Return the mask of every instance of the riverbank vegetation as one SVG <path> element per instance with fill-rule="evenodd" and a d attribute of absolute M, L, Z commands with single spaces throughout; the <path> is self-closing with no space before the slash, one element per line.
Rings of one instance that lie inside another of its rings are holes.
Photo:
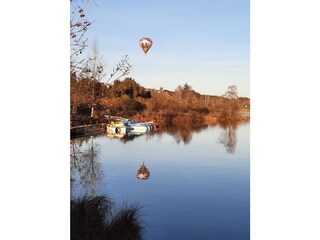
<path fill-rule="evenodd" d="M 237 121 L 244 117 L 240 114 L 244 112 L 249 112 L 250 106 L 250 99 L 245 97 L 239 97 L 236 85 L 231 85 L 223 96 L 217 96 L 203 95 L 193 90 L 191 86 L 186 83 L 182 86 L 179 85 L 174 91 L 162 89 L 148 89 L 142 86 L 131 78 L 126 78 L 122 81 L 118 79 L 111 84 L 102 83 L 95 79 L 86 78 L 77 78 L 75 73 L 71 73 L 71 115 L 74 120 L 79 119 L 84 119 L 89 117 L 99 119 L 107 115 L 120 116 L 133 119 L 162 121 L 168 124 L 177 124 L 181 122 L 200 122 L 209 123 Z"/>

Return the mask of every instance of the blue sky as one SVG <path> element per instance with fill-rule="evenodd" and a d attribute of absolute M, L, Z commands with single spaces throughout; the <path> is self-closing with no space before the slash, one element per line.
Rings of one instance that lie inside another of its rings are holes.
<path fill-rule="evenodd" d="M 250 55 L 250 7 L 249 0 L 202 0 L 148 1 L 134 0 L 130 1 L 118 0 L 96 0 L 90 2 L 86 9 L 86 17 L 94 21 L 87 35 L 90 46 L 96 38 L 99 50 L 106 60 L 106 72 L 111 73 L 112 69 L 124 55 L 128 55 L 133 68 L 129 76 L 133 78 L 143 86 L 157 89 L 161 87 L 173 91 L 178 85 L 182 85 L 187 82 L 194 90 L 203 94 L 223 95 L 229 85 L 236 84 L 240 96 L 250 96 L 250 81 L 249 77 Z M 139 45 L 139 40 L 143 37 L 150 37 L 154 42 L 146 57 Z"/>

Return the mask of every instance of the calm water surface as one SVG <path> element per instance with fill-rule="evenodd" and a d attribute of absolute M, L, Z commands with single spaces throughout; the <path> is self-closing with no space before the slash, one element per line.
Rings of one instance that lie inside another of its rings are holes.
<path fill-rule="evenodd" d="M 77 139 L 71 141 L 71 160 L 72 194 L 76 196 L 86 193 L 93 194 L 107 193 L 116 202 L 139 203 L 143 208 L 143 219 L 146 225 L 145 239 L 151 240 L 176 239 L 212 239 L 229 240 L 233 239 L 242 240 L 250 239 L 250 159 L 249 147 L 250 123 L 222 127 L 216 126 L 205 126 L 194 128 L 176 129 L 160 129 L 160 131 L 138 136 L 110 137 L 103 135 Z M 137 172 L 143 162 L 150 172 L 149 178 L 145 180 L 137 179 Z"/>

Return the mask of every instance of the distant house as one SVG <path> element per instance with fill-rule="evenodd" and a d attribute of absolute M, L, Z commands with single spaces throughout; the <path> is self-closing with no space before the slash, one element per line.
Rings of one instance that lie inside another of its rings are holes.
<path fill-rule="evenodd" d="M 163 93 L 171 95 L 171 96 L 175 94 L 174 93 L 173 91 L 166 90 L 162 88 L 159 89 L 159 90 L 152 88 L 146 88 L 146 90 L 152 92 L 150 93 L 154 92 L 159 93 Z"/>

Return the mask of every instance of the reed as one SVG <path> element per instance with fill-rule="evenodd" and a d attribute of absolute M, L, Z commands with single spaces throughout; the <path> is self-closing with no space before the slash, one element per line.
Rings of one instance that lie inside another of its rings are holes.
<path fill-rule="evenodd" d="M 119 240 L 139 240 L 143 239 L 143 233 L 144 227 L 141 214 L 141 208 L 138 204 L 129 205 L 125 204 L 116 211 L 114 203 L 107 195 L 91 196 L 86 195 L 82 197 L 71 199 L 71 240 L 98 240 L 102 239 Z"/>
<path fill-rule="evenodd" d="M 144 224 L 141 220 L 141 208 L 138 204 L 134 204 L 129 206 L 125 205 L 114 214 L 110 222 L 107 226 L 106 231 L 106 239 L 110 239 L 114 240 L 118 239 L 122 240 L 128 240 L 130 239 L 135 240 L 139 240 L 143 239 Z"/>

